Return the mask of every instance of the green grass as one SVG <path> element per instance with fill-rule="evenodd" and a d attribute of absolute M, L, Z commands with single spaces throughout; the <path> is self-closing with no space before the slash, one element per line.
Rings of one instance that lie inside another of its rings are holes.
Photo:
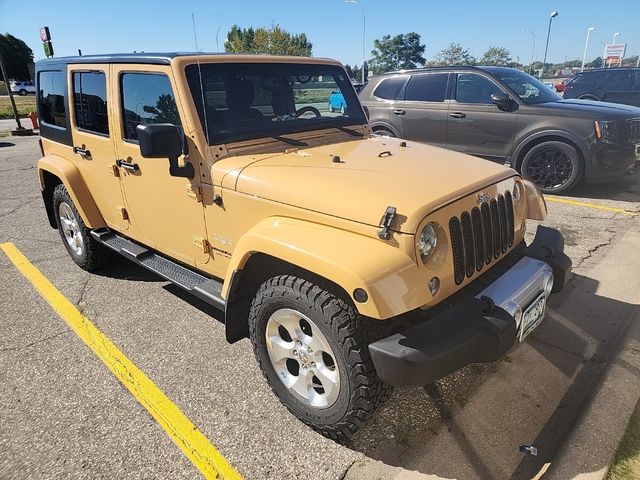
<path fill-rule="evenodd" d="M 13 96 L 20 116 L 22 117 L 26 116 L 30 112 L 35 110 L 35 96 L 31 95 L 22 97 L 20 96 Z M 0 98 L 0 118 L 13 118 L 13 112 L 9 98 L 8 96 Z"/>
<path fill-rule="evenodd" d="M 640 401 L 639 401 L 631 418 L 625 433 L 618 447 L 612 464 L 607 475 L 606 480 L 631 480 L 640 478 Z"/>
<path fill-rule="evenodd" d="M 334 89 L 330 88 L 315 88 L 311 89 L 294 89 L 295 102 L 298 104 L 311 103 L 328 103 L 329 96 Z"/>

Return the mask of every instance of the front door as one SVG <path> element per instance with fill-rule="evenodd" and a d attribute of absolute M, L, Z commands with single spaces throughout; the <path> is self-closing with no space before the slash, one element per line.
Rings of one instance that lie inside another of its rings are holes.
<path fill-rule="evenodd" d="M 108 106 L 112 93 L 108 91 L 109 81 L 109 64 L 71 66 L 68 72 L 69 98 L 71 98 L 71 126 L 76 164 L 103 217 L 110 228 L 121 231 L 128 229 L 129 222 L 123 217 L 124 200 L 122 195 L 121 184 L 115 164 L 116 155 L 114 142 L 113 121 L 114 111 Z"/>
<path fill-rule="evenodd" d="M 140 153 L 136 130 L 137 124 L 168 123 L 181 127 L 180 105 L 176 100 L 172 76 L 169 67 L 148 65 L 138 68 L 134 65 L 113 65 L 113 82 L 118 107 L 116 145 L 127 211 L 131 223 L 129 235 L 144 244 L 186 264 L 193 265 L 206 263 L 209 258 L 206 246 L 206 235 L 203 206 L 194 191 L 199 185 L 199 162 L 195 162 L 195 179 L 176 177 L 169 175 L 169 158 L 143 158 Z"/>
<path fill-rule="evenodd" d="M 401 122 L 401 138 L 424 142 L 437 146 L 446 147 L 447 112 L 448 106 L 445 100 L 449 73 L 426 73 L 412 75 L 404 90 L 404 98 L 394 103 L 394 107 L 391 111 L 392 123 Z"/>
<path fill-rule="evenodd" d="M 505 93 L 498 85 L 483 75 L 475 73 L 458 73 L 453 89 L 453 98 L 449 106 L 447 121 L 447 148 L 498 161 L 504 160 L 510 153 L 515 131 L 517 118 L 517 111 L 502 111 L 491 101 L 491 95 L 495 93 Z"/>

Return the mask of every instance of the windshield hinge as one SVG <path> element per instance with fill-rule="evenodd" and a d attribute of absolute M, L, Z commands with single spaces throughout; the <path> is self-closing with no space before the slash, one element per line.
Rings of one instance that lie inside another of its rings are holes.
<path fill-rule="evenodd" d="M 193 240 L 195 245 L 205 254 L 210 253 L 211 249 L 211 247 L 209 241 L 205 238 L 201 236 L 194 236 Z"/>
<path fill-rule="evenodd" d="M 186 189 L 186 193 L 188 197 L 200 202 L 202 201 L 202 192 L 201 187 L 197 186 L 192 186 L 191 184 L 187 184 Z"/>
<path fill-rule="evenodd" d="M 388 206 L 385 212 L 380 221 L 380 225 L 383 229 L 378 232 L 379 239 L 388 240 L 391 238 L 391 234 L 390 229 L 393 225 L 395 221 L 396 215 L 396 208 L 392 206 Z"/>

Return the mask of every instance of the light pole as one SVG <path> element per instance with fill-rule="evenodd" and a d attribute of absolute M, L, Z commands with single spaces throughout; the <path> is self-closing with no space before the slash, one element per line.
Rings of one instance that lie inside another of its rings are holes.
<path fill-rule="evenodd" d="M 548 48 L 549 43 L 551 26 L 553 18 L 557 17 L 559 13 L 555 10 L 551 12 L 549 19 L 548 31 L 547 35 L 545 51 L 542 69 L 544 73 L 544 70 L 546 63 Z"/>
<path fill-rule="evenodd" d="M 587 31 L 587 33 L 585 45 L 582 62 L 581 71 L 581 72 L 584 71 L 585 62 L 586 58 L 587 50 L 589 41 L 590 33 L 595 30 L 595 27 L 589 27 Z"/>
<path fill-rule="evenodd" d="M 362 45 L 362 57 L 363 55 L 362 64 L 362 81 L 363 85 L 366 81 L 365 76 L 365 60 L 366 56 L 365 47 L 366 41 L 365 43 L 366 29 L 366 20 L 365 11 L 362 5 L 356 0 L 345 0 L 345 3 L 357 4 L 361 8 L 363 21 Z"/>
<path fill-rule="evenodd" d="M 533 40 L 532 47 L 531 55 L 531 59 L 529 67 L 529 72 L 527 73 L 531 74 L 532 68 L 533 58 L 534 60 L 535 46 L 536 40 L 535 33 L 532 31 L 523 29 L 522 32 L 527 32 L 531 34 Z"/>
<path fill-rule="evenodd" d="M 219 33 L 222 28 L 226 26 L 225 24 L 221 24 L 217 29 L 216 34 L 216 51 L 219 52 L 220 52 L 219 47 Z"/>
<path fill-rule="evenodd" d="M 615 34 L 614 32 L 613 38 L 613 42 L 611 43 L 615 44 L 616 42 L 616 38 L 622 34 L 618 32 L 616 32 Z"/>

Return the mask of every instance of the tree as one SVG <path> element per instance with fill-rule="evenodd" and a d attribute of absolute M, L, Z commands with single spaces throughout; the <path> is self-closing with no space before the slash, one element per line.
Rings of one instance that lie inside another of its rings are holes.
<path fill-rule="evenodd" d="M 604 67 L 603 58 L 599 56 L 592 61 L 585 64 L 585 68 L 591 69 L 596 68 L 600 68 Z"/>
<path fill-rule="evenodd" d="M 435 61 L 430 63 L 436 66 L 461 65 L 473 65 L 476 63 L 476 59 L 471 54 L 469 50 L 464 48 L 459 43 L 451 43 L 448 47 L 438 53 Z"/>
<path fill-rule="evenodd" d="M 241 28 L 237 25 L 233 25 L 229 31 L 224 45 L 226 53 L 242 53 L 301 56 L 311 56 L 312 50 L 312 44 L 308 40 L 305 33 L 295 34 L 291 34 L 276 24 L 269 28 L 258 27 L 256 30 L 251 27 L 245 29 Z"/>
<path fill-rule="evenodd" d="M 478 63 L 482 65 L 492 65 L 505 66 L 509 65 L 512 61 L 511 53 L 507 48 L 494 46 L 490 46 Z"/>
<path fill-rule="evenodd" d="M 9 80 L 30 80 L 28 65 L 33 63 L 33 52 L 25 42 L 7 33 L 8 34 L 0 34 L 0 53 L 3 58 Z M 4 80 L 1 73 L 0 71 L 0 79 Z"/>
<path fill-rule="evenodd" d="M 420 43 L 420 34 L 411 31 L 410 33 L 397 35 L 393 37 L 386 35 L 379 39 L 374 40 L 374 50 L 371 51 L 373 57 L 370 62 L 370 66 L 373 71 L 377 73 L 382 73 L 390 70 L 403 69 L 412 69 L 424 65 L 426 61 L 423 55 L 425 49 L 425 45 Z"/>

